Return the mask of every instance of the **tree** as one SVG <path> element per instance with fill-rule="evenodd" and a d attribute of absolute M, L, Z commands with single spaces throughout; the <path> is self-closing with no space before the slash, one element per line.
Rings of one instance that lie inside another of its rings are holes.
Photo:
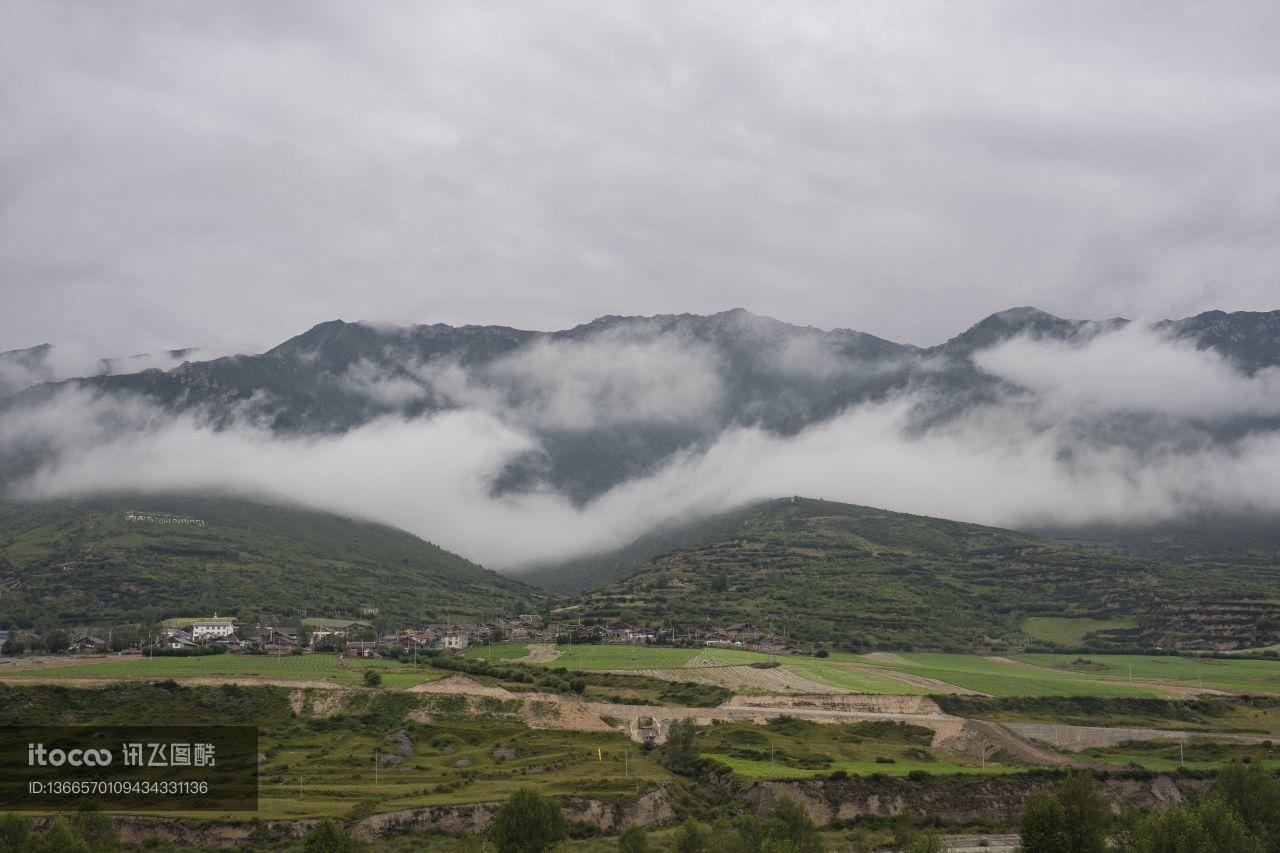
<path fill-rule="evenodd" d="M 649 853 L 650 849 L 647 834 L 641 826 L 632 826 L 623 832 L 619 837 L 618 846 L 619 853 Z"/>
<path fill-rule="evenodd" d="M 1260 764 L 1232 761 L 1222 767 L 1212 792 L 1214 796 L 1220 798 L 1239 815 L 1252 834 L 1272 853 L 1280 850 L 1280 782 Z"/>
<path fill-rule="evenodd" d="M 1022 843 L 1026 853 L 1103 853 L 1107 848 L 1106 835 L 1111 822 L 1110 812 L 1092 776 L 1081 771 L 1070 776 L 1052 792 L 1045 790 L 1038 791 L 1029 798 L 1022 815 Z"/>
<path fill-rule="evenodd" d="M 1056 795 L 1063 808 L 1065 814 L 1068 843 L 1066 850 L 1070 853 L 1104 853 L 1107 848 L 1106 836 L 1111 822 L 1110 811 L 1092 776 L 1086 772 L 1079 772 L 1071 775 L 1059 785 Z"/>
<path fill-rule="evenodd" d="M 0 647 L 0 654 L 8 656 L 18 655 L 23 649 L 23 644 L 14 633 Z"/>
<path fill-rule="evenodd" d="M 1225 850 L 1234 853 L 1260 853 L 1262 846 L 1251 837 L 1243 820 L 1221 799 L 1215 797 L 1195 803 L 1180 803 L 1150 813 L 1141 818 L 1128 836 L 1121 841 L 1120 848 L 1124 853 L 1218 853 Z"/>
<path fill-rule="evenodd" d="M 682 719 L 671 722 L 669 727 L 667 738 L 663 751 L 664 762 L 671 771 L 679 774 L 691 774 L 696 768 L 700 759 L 700 753 L 696 741 L 696 727 L 692 720 Z"/>
<path fill-rule="evenodd" d="M 785 842 L 793 847 L 799 853 L 821 853 L 823 846 L 818 830 L 806 811 L 797 803 L 789 797 L 781 797 L 777 803 L 766 826 L 766 841 Z"/>
<path fill-rule="evenodd" d="M 304 853 L 354 853 L 362 848 L 359 842 L 346 832 L 333 819 L 325 819 L 311 828 L 304 837 L 303 849 Z"/>
<path fill-rule="evenodd" d="M 672 853 L 707 853 L 710 849 L 710 837 L 706 827 L 689 817 L 672 836 L 670 849 Z"/>
<path fill-rule="evenodd" d="M 568 823 L 559 805 L 538 791 L 527 788 L 522 788 L 513 793 L 497 811 L 490 833 L 499 853 L 543 853 L 568 836 Z"/>
<path fill-rule="evenodd" d="M 1042 789 L 1034 792 L 1025 805 L 1020 818 L 1022 848 L 1027 853 L 1066 853 L 1069 849 L 1065 811 L 1060 801 L 1051 792 Z"/>
<path fill-rule="evenodd" d="M 59 629 L 50 633 L 46 640 L 46 648 L 51 653 L 60 653 L 65 651 L 70 647 L 71 639 L 67 631 Z"/>
<path fill-rule="evenodd" d="M 363 682 L 366 687 L 377 687 L 381 685 L 382 681 L 381 674 L 374 669 L 370 668 L 365 670 L 363 674 Z"/>

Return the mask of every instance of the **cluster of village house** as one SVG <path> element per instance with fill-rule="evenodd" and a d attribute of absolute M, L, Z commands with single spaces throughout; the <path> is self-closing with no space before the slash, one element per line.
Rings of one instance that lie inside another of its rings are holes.
<path fill-rule="evenodd" d="M 749 622 L 719 628 L 673 627 L 655 629 L 623 623 L 603 624 L 563 621 L 546 624 L 540 615 L 522 614 L 477 624 L 439 623 L 375 634 L 369 622 L 353 621 L 346 624 L 315 625 L 301 632 L 297 628 L 243 625 L 233 618 L 212 618 L 195 621 L 188 630 L 175 627 L 165 628 L 157 644 L 173 649 L 194 651 L 217 644 L 232 652 L 290 653 L 316 651 L 340 651 L 349 656 L 395 656 L 406 650 L 440 650 L 463 651 L 476 644 L 498 640 L 521 642 L 663 644 L 728 648 L 747 648 L 777 653 L 786 649 L 783 639 Z M 74 636 L 70 651 L 106 651 L 110 639 L 91 635 Z"/>
<path fill-rule="evenodd" d="M 229 651 L 262 651 L 270 653 L 292 653 L 296 651 L 341 651 L 349 656 L 369 656 L 397 654 L 402 650 L 464 650 L 475 644 L 491 639 L 534 640 L 542 634 L 542 619 L 539 615 L 523 614 L 518 616 L 498 618 L 491 623 L 469 624 L 441 623 L 374 634 L 369 622 L 355 622 L 307 627 L 302 633 L 296 628 L 273 626 L 244 626 L 233 618 L 214 618 L 193 622 L 189 631 L 176 628 L 166 628 L 163 641 L 169 648 L 194 650 L 212 644 L 222 645 Z"/>

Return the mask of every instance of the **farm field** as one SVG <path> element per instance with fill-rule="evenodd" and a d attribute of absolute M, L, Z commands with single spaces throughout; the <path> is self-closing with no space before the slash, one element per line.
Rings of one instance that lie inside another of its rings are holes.
<path fill-rule="evenodd" d="M 947 685 L 996 696 L 1073 696 L 1153 698 L 1187 695 L 1197 689 L 1195 658 L 1107 655 L 1089 655 L 1088 660 L 1097 664 L 1081 670 L 1065 667 L 1074 657 L 1061 655 L 1017 655 L 1010 659 L 987 658 L 980 655 L 918 652 L 860 654 L 833 652 L 826 658 L 766 654 L 742 650 L 677 648 L 660 646 L 584 645 L 556 647 L 557 656 L 543 665 L 576 670 L 662 670 L 775 662 L 798 677 L 843 690 L 875 694 L 922 695 L 946 692 Z M 1200 662 L 1200 675 L 1205 689 L 1280 693 L 1280 661 L 1205 660 Z M 504 644 L 471 649 L 467 657 L 488 657 L 495 661 L 521 659 L 533 648 L 524 644 Z M 917 679 L 916 683 L 896 677 L 895 672 Z M 1132 684 L 1129 679 L 1129 665 L 1134 666 Z"/>
<path fill-rule="evenodd" d="M 853 666 L 831 659 L 823 659 L 728 649 L 702 649 L 656 646 L 618 645 L 556 646 L 558 656 L 543 665 L 587 671 L 598 670 L 666 670 L 659 677 L 675 677 L 687 668 L 689 680 L 723 683 L 723 679 L 700 677 L 696 670 L 705 667 L 730 667 L 773 662 L 795 675 L 828 687 L 856 692 L 895 695 L 925 695 L 933 691 L 929 688 L 908 683 L 887 673 L 881 674 L 865 666 Z M 467 657 L 491 659 L 495 661 L 520 659 L 528 654 L 531 646 L 520 644 L 501 644 L 491 648 L 475 647 L 467 653 Z"/>
<path fill-rule="evenodd" d="M 340 659 L 335 654 L 316 654 L 289 656 L 223 654 L 197 657 L 133 657 L 34 669 L 19 669 L 5 675 L 14 679 L 85 678 L 91 679 L 132 678 L 237 678 L 275 680 L 325 681 L 345 685 L 360 684 L 365 669 L 376 668 L 382 676 L 384 685 L 394 688 L 405 687 L 442 677 L 441 673 L 404 665 L 394 661 L 349 659 Z"/>
<path fill-rule="evenodd" d="M 360 801 L 376 802 L 378 812 L 436 804 L 501 800 L 523 785 L 534 784 L 548 794 L 563 796 L 590 791 L 592 796 L 621 798 L 669 778 L 667 771 L 645 756 L 620 733 L 535 730 L 503 720 L 437 719 L 433 724 L 404 726 L 413 752 L 402 762 L 386 762 L 374 773 L 375 749 L 385 757 L 394 755 L 395 746 L 378 732 L 347 726 L 314 730 L 284 726 L 265 732 L 260 742 L 269 759 L 262 767 L 258 816 L 264 819 L 326 815 L 343 818 Z"/>
<path fill-rule="evenodd" d="M 995 696 L 1031 696 L 1162 697 L 1171 692 L 1156 684 L 1129 683 L 1103 679 L 1093 680 L 1090 675 L 1068 671 L 1043 670 L 973 655 L 937 653 L 904 652 L 848 657 L 891 670 L 934 679 Z"/>
<path fill-rule="evenodd" d="M 613 670 L 677 681 L 719 684 L 741 692 L 847 692 L 892 695 L 929 695 L 954 691 L 950 686 L 1000 697 L 1066 696 L 1155 698 L 1186 697 L 1201 689 L 1248 693 L 1280 693 L 1280 661 L 1205 659 L 1167 656 L 1022 654 L 1009 659 L 962 654 L 909 652 L 862 655 L 836 652 L 825 658 L 765 654 L 751 651 L 616 645 L 587 645 L 551 648 L 511 643 L 471 649 L 466 656 L 498 662 L 525 658 L 534 647 L 545 654 L 542 665 L 591 672 Z M 387 688 L 404 688 L 441 677 L 442 673 L 393 661 L 338 658 L 330 653 L 294 656 L 226 655 L 202 657 L 131 657 L 13 670 L 5 678 L 257 678 L 267 680 L 316 680 L 342 685 L 358 685 L 366 667 L 377 667 Z"/>
<path fill-rule="evenodd" d="M 1042 654 L 1015 655 L 1017 660 L 1039 666 L 1084 674 L 1089 678 L 1128 682 L 1131 672 L 1134 679 L 1157 679 L 1191 688 L 1200 687 L 1238 692 L 1280 693 L 1280 661 L 1133 655 L 1091 655 L 1083 656 Z M 1076 664 L 1076 660 L 1088 662 Z"/>
<path fill-rule="evenodd" d="M 691 662 L 709 665 L 740 665 L 774 660 L 787 663 L 789 657 L 747 651 L 726 649 L 708 649 L 618 644 L 589 644 L 576 646 L 561 645 L 555 646 L 556 657 L 543 665 L 580 670 L 662 669 L 689 666 Z M 467 657 L 516 660 L 529 654 L 535 644 L 500 644 L 491 647 L 477 646 L 467 652 Z"/>

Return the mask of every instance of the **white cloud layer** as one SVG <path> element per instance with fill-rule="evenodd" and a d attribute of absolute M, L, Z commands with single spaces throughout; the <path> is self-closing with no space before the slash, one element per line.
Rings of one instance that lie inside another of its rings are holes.
<path fill-rule="evenodd" d="M 1214 350 L 1197 350 L 1192 342 L 1169 339 L 1145 324 L 1132 323 L 1120 330 L 1092 337 L 1084 342 L 1033 341 L 1019 336 L 975 356 L 975 363 L 984 370 L 1036 393 L 1044 404 L 1064 413 L 1129 411 L 1162 413 L 1181 417 L 1214 419 L 1231 417 L 1280 415 L 1280 368 L 1266 368 L 1246 377 Z"/>
<path fill-rule="evenodd" d="M 797 494 L 1006 526 L 1156 520 L 1205 509 L 1280 512 L 1280 432 L 1263 430 L 1231 441 L 1149 442 L 1136 446 L 1096 439 L 1082 424 L 1141 410 L 1193 419 L 1273 413 L 1274 373 L 1243 377 L 1212 354 L 1186 349 L 1145 329 L 1121 331 L 1073 346 L 1017 340 L 978 356 L 981 365 L 1029 388 L 922 433 L 911 428 L 912 395 L 857 407 L 788 438 L 748 428 L 729 429 L 705 450 L 682 453 L 654 474 L 626 482 L 580 508 L 550 491 L 493 496 L 489 484 L 509 461 L 537 446 L 532 433 L 500 407 L 473 407 L 423 419 L 383 418 L 339 436 L 283 439 L 248 424 L 215 432 L 191 414 L 175 418 L 136 400 L 107 399 L 69 390 L 41 409 L 7 415 L 0 423 L 0 454 L 15 454 L 41 440 L 50 443 L 58 460 L 21 485 L 21 495 L 47 497 L 101 489 L 232 489 L 395 524 L 494 567 L 512 567 L 619 546 L 667 517 L 716 512 L 750 500 Z M 556 423 L 601 424 L 597 413 L 582 413 L 575 389 L 604 394 L 605 406 L 644 408 L 653 391 L 647 378 L 579 362 L 570 357 L 565 385 L 552 385 L 532 411 Z M 516 374 L 539 390 L 540 368 L 553 347 Z M 636 386 L 622 393 L 613 383 L 630 381 Z"/>

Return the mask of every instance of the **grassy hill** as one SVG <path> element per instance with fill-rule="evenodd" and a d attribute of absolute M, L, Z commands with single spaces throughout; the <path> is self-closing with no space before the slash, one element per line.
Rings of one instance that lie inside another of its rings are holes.
<path fill-rule="evenodd" d="M 293 615 L 349 615 L 370 607 L 393 619 L 493 614 L 511 610 L 535 596 L 531 588 L 484 569 L 401 530 L 314 511 L 224 497 L 113 495 L 38 503 L 0 502 L 0 623 L 29 624 L 43 619 L 93 624 L 195 614 L 274 613 Z"/>
<path fill-rule="evenodd" d="M 1057 633 L 1071 637 L 1072 621 L 1079 620 L 1078 644 L 1101 648 L 1229 648 L 1264 645 L 1280 639 L 1280 611 L 1269 576 L 1221 576 L 1193 566 L 1175 565 L 1058 543 L 1007 530 L 817 500 L 785 499 L 756 505 L 699 527 L 711 534 L 644 562 L 633 575 L 584 594 L 559 613 L 566 618 L 627 619 L 655 625 L 714 626 L 749 620 L 796 640 L 852 648 L 982 646 L 986 637 L 1016 641 L 1027 636 L 1025 625 L 1044 626 L 1034 617 L 1053 617 Z M 602 570 L 613 573 L 636 553 L 632 551 L 599 558 Z"/>

